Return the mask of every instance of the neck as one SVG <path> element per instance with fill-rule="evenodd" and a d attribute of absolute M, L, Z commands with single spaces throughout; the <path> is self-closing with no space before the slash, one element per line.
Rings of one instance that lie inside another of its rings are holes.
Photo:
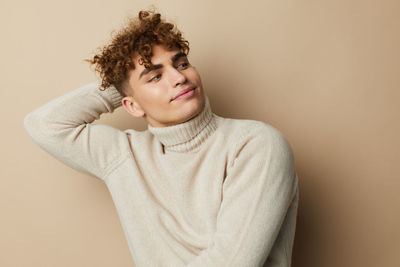
<path fill-rule="evenodd" d="M 165 150 L 180 152 L 188 152 L 194 149 L 200 145 L 214 132 L 217 127 L 216 119 L 213 113 L 207 96 L 205 96 L 205 102 L 202 111 L 194 117 L 187 121 L 176 125 L 163 127 L 154 127 L 148 124 L 148 129 L 154 136 L 164 147 Z"/>

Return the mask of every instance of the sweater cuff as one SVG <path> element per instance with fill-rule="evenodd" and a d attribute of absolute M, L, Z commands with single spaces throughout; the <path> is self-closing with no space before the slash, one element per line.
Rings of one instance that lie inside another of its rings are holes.
<path fill-rule="evenodd" d="M 101 82 L 97 82 L 97 86 L 98 90 L 102 96 L 109 100 L 113 107 L 115 109 L 123 105 L 122 104 L 121 100 L 123 99 L 123 97 L 115 87 L 113 86 L 108 87 L 102 91 L 101 89 L 100 91 Z"/>

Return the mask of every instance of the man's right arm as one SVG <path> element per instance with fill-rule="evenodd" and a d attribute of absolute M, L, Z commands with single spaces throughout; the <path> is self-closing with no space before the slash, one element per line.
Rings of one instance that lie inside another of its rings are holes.
<path fill-rule="evenodd" d="M 79 171 L 93 175 L 101 179 L 105 178 L 112 167 L 117 164 L 122 154 L 128 147 L 128 142 L 126 134 L 124 132 L 110 126 L 101 124 L 91 124 L 94 120 L 99 119 L 102 113 L 112 113 L 114 110 L 122 105 L 121 101 L 122 97 L 120 93 L 112 86 L 103 91 L 99 90 L 100 82 L 93 82 L 54 99 L 26 115 L 24 119 L 24 127 L 34 142 L 47 152 L 65 164 Z"/>

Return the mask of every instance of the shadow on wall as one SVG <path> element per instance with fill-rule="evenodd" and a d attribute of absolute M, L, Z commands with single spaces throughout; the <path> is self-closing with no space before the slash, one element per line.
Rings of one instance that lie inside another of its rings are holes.
<path fill-rule="evenodd" d="M 318 192 L 314 192 L 312 188 L 318 189 L 310 185 L 305 185 L 304 181 L 314 181 L 305 172 L 297 171 L 299 178 L 299 203 L 297 221 L 295 237 L 292 258 L 292 267 L 315 267 L 322 266 L 319 264 L 323 262 L 327 255 L 315 254 L 317 246 L 319 251 L 323 250 L 324 243 L 323 238 L 323 231 L 319 222 L 324 213 L 323 206 L 323 200 L 318 198 Z M 316 203 L 321 203 L 320 205 L 316 205 Z M 303 178 L 307 176 L 307 179 Z"/>

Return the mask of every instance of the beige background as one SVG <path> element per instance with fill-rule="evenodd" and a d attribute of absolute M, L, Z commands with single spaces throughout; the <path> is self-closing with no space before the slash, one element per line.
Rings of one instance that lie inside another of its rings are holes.
<path fill-rule="evenodd" d="M 261 120 L 278 128 L 292 144 L 300 181 L 300 203 L 293 257 L 293 267 L 309 267 L 400 266 L 400 177 L 399 173 L 400 145 L 399 137 L 400 63 L 400 1 L 341 0 L 319 1 L 303 0 L 249 1 L 109 1 L 89 0 L 53 1 L 49 0 L 23 1 L 2 0 L 0 4 L 1 60 L 1 170 L 0 205 L 1 211 L 0 244 L 0 266 L 83 266 L 134 266 L 110 195 L 102 182 L 80 173 L 55 160 L 33 143 L 23 128 L 23 117 L 29 112 L 50 100 L 97 78 L 83 59 L 89 57 L 96 48 L 106 43 L 112 30 L 118 29 L 127 17 L 154 3 L 166 18 L 178 24 L 191 45 L 190 59 L 200 72 L 214 112 L 225 117 Z M 131 117 L 121 108 L 110 114 L 105 114 L 97 123 L 105 123 L 121 129 L 132 128 L 145 129 L 144 121 Z"/>

